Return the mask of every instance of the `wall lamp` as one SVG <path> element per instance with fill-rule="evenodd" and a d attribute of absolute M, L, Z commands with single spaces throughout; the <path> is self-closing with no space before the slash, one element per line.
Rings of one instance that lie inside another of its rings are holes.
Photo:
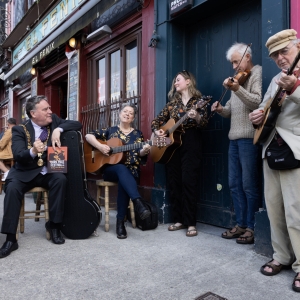
<path fill-rule="evenodd" d="M 160 40 L 160 36 L 158 35 L 157 34 L 155 30 L 154 29 L 153 34 L 148 45 L 148 47 L 154 48 L 156 47 L 159 40 Z"/>
<path fill-rule="evenodd" d="M 112 32 L 111 28 L 107 25 L 105 25 L 103 26 L 89 34 L 86 38 L 86 40 L 96 41 L 99 40 L 105 36 L 112 33 Z"/>
<path fill-rule="evenodd" d="M 33 67 L 30 71 L 30 72 L 34 77 L 36 74 L 36 68 Z"/>
<path fill-rule="evenodd" d="M 77 46 L 77 40 L 73 37 L 69 39 L 69 45 L 70 47 L 75 49 Z"/>

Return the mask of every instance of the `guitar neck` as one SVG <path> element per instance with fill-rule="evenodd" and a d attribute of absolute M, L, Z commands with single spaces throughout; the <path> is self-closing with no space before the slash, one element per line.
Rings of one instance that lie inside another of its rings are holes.
<path fill-rule="evenodd" d="M 180 119 L 179 120 L 179 121 L 174 124 L 169 130 L 168 128 L 168 133 L 171 134 L 188 118 L 188 115 L 186 114 Z"/>
<path fill-rule="evenodd" d="M 137 143 L 131 144 L 129 144 L 117 147 L 113 147 L 112 150 L 112 154 L 123 152 L 124 152 L 136 149 L 142 148 L 144 145 L 149 144 L 151 147 L 153 143 L 152 140 L 148 140 L 150 141 Z"/>
<path fill-rule="evenodd" d="M 286 92 L 287 91 L 283 90 L 284 89 L 278 86 L 277 90 L 273 98 L 272 102 L 271 107 L 277 106 L 283 97 Z M 292 75 L 294 70 L 295 69 L 300 58 L 300 51 L 299 51 L 290 67 L 287 71 L 287 75 Z"/>
<path fill-rule="evenodd" d="M 300 58 L 300 51 L 298 51 L 298 53 L 295 58 L 291 66 L 287 71 L 287 75 L 292 75 L 293 72 L 296 67 L 298 62 Z"/>
<path fill-rule="evenodd" d="M 171 134 L 186 120 L 189 118 L 187 114 L 187 112 L 183 117 L 178 120 L 171 128 L 166 131 L 170 134 Z M 211 99 L 213 97 L 208 96 L 203 98 L 205 99 L 209 99 L 200 105 L 199 106 L 199 101 L 194 107 L 193 105 L 192 109 L 201 109 L 206 106 Z M 202 97 L 201 100 L 203 99 Z"/>

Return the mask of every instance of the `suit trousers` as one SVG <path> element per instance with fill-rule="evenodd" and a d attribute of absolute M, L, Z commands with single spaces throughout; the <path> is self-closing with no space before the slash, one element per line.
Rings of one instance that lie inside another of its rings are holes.
<path fill-rule="evenodd" d="M 300 272 L 300 197 L 300 168 L 289 170 L 274 170 L 270 169 L 266 159 L 264 159 L 264 166 L 265 198 L 268 216 L 270 221 L 271 231 L 271 239 L 274 252 L 273 257 L 276 260 L 281 264 L 288 265 L 293 263 L 292 268 L 296 273 Z"/>
<path fill-rule="evenodd" d="M 169 191 L 172 210 L 173 223 L 181 223 L 187 226 L 196 226 L 197 200 L 199 193 L 200 177 L 201 145 L 201 131 L 195 128 L 189 128 L 181 135 L 182 145 L 177 149 L 176 149 L 170 161 L 166 164 L 167 186 Z"/>
<path fill-rule="evenodd" d="M 21 203 L 25 193 L 35 187 L 42 187 L 49 190 L 48 200 L 49 204 L 49 215 L 50 221 L 57 223 L 61 223 L 63 218 L 64 203 L 67 180 L 63 173 L 48 173 L 43 176 L 40 172 L 34 179 L 28 182 L 23 182 L 15 178 L 11 178 L 6 181 L 4 204 L 4 213 L 1 232 L 5 234 L 15 234 L 17 230 L 19 216 L 21 207 Z"/>

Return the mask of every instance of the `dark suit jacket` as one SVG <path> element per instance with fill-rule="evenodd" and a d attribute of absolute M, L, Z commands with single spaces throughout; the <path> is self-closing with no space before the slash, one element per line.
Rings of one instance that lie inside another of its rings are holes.
<path fill-rule="evenodd" d="M 16 178 L 23 182 L 29 182 L 38 175 L 41 171 L 43 167 L 37 165 L 38 158 L 37 156 L 33 159 L 30 154 L 30 150 L 28 148 L 28 142 L 26 134 L 22 126 L 14 126 L 12 129 L 12 150 L 15 163 L 11 169 L 7 178 L 8 181 L 11 178 Z M 53 114 L 52 117 L 52 122 L 50 125 L 50 134 L 47 145 L 51 147 L 51 138 L 53 130 L 59 127 L 66 131 L 77 131 L 81 130 L 82 126 L 80 122 L 61 119 L 57 115 Z M 24 124 L 26 128 L 30 135 L 31 141 L 31 146 L 35 141 L 35 132 L 31 120 L 27 120 Z M 42 156 L 45 165 L 47 165 L 47 151 L 45 151 Z"/>

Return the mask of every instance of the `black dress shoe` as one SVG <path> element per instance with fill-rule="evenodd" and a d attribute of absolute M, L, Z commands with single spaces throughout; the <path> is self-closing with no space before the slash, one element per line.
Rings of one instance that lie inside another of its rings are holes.
<path fill-rule="evenodd" d="M 6 241 L 3 245 L 0 250 L 0 258 L 3 258 L 11 254 L 11 252 L 17 250 L 18 248 L 18 244 L 16 240 L 16 242 Z"/>
<path fill-rule="evenodd" d="M 140 198 L 136 198 L 138 199 L 132 200 L 132 201 L 134 205 L 135 212 L 140 216 L 141 220 L 143 220 L 150 216 L 151 213 L 143 203 Z"/>
<path fill-rule="evenodd" d="M 59 229 L 55 228 L 51 228 L 49 222 L 49 220 L 45 225 L 46 229 L 50 234 L 51 239 L 54 244 L 64 244 L 65 242 L 64 238 L 61 235 L 61 233 Z"/>
<path fill-rule="evenodd" d="M 121 220 L 117 219 L 116 228 L 117 238 L 122 239 L 123 239 L 127 238 L 127 234 L 126 229 L 124 224 L 124 220 Z"/>

